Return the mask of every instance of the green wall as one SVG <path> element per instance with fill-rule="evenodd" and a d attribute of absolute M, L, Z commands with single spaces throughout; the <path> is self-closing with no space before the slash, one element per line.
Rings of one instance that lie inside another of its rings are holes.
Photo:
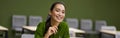
<path fill-rule="evenodd" d="M 119 0 L 0 0 L 0 25 L 2 25 L 9 28 L 10 30 L 12 26 L 11 21 L 12 23 L 11 19 L 12 20 L 11 16 L 12 18 L 12 15 L 16 14 L 19 15 L 27 15 L 25 16 L 34 15 L 39 15 L 43 17 L 43 19 L 46 19 L 46 17 L 49 11 L 50 6 L 53 2 L 57 1 L 61 1 L 65 2 L 66 8 L 67 6 L 66 11 L 66 17 L 71 18 L 78 18 L 79 20 L 83 18 L 88 18 L 94 20 L 92 21 L 99 20 L 106 20 L 109 26 L 110 25 L 115 25 L 119 31 L 120 29 L 120 16 L 119 18 L 120 14 L 120 4 Z"/>

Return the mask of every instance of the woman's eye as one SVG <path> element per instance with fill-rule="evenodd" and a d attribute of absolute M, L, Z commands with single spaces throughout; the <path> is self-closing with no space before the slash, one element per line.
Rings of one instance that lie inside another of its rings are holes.
<path fill-rule="evenodd" d="M 64 13 L 66 12 L 61 12 Z"/>
<path fill-rule="evenodd" d="M 58 12 L 61 10 L 56 10 Z"/>

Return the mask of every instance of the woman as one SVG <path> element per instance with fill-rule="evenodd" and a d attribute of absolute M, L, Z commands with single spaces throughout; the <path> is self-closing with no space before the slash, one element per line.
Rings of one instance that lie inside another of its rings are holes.
<path fill-rule="evenodd" d="M 64 22 L 63 21 L 64 17 L 65 19 L 65 7 L 63 3 L 61 2 L 55 2 L 55 4 L 54 2 L 52 6 L 51 6 L 49 14 L 47 19 L 46 22 L 43 22 L 38 25 L 35 33 L 35 38 L 69 38 L 69 29 L 68 25 Z"/>

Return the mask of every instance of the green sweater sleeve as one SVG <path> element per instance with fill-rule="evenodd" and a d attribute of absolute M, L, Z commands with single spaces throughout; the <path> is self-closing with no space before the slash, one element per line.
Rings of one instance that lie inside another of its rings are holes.
<path fill-rule="evenodd" d="M 44 38 L 44 35 L 43 35 L 45 27 L 44 28 L 45 24 L 46 23 L 39 23 L 36 30 L 35 34 L 35 38 Z"/>
<path fill-rule="evenodd" d="M 65 29 L 66 29 L 64 32 L 64 34 L 63 38 L 70 38 L 69 34 L 69 30 L 68 25 Z"/>
<path fill-rule="evenodd" d="M 69 32 L 69 28 L 67 23 L 65 22 L 61 23 L 64 24 L 64 29 L 62 38 L 70 38 Z"/>

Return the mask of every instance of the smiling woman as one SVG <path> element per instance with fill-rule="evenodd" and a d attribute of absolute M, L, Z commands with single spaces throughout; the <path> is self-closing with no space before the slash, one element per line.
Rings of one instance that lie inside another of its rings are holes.
<path fill-rule="evenodd" d="M 49 14 L 46 22 L 42 22 L 38 24 L 40 25 L 38 25 L 35 33 L 35 38 L 69 38 L 69 28 L 67 24 L 65 23 L 67 22 L 63 22 L 63 20 L 65 17 L 65 7 L 63 2 L 55 2 L 55 4 L 54 2 L 52 6 L 51 6 Z"/>

